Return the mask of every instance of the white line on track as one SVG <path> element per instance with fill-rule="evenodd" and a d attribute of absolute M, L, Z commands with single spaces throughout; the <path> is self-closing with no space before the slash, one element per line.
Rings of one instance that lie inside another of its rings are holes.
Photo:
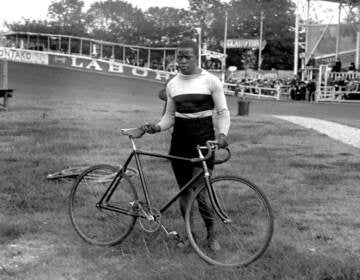
<path fill-rule="evenodd" d="M 330 137 L 334 139 L 353 146 L 359 148 L 360 148 L 360 129 L 341 124 L 334 122 L 313 118 L 293 116 L 279 115 L 273 115 L 273 117 L 288 121 L 301 126 L 311 129 L 313 129 Z"/>

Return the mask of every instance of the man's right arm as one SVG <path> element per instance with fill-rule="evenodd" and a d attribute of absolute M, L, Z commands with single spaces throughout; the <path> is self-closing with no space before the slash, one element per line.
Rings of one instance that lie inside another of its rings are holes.
<path fill-rule="evenodd" d="M 160 127 L 161 131 L 166 130 L 172 127 L 174 123 L 175 119 L 175 104 L 167 89 L 167 100 L 165 112 L 161 119 L 157 124 Z"/>
<path fill-rule="evenodd" d="M 147 133 L 153 134 L 161 131 L 166 130 L 172 127 L 174 123 L 175 119 L 175 105 L 173 100 L 167 90 L 166 95 L 167 93 L 167 98 L 165 112 L 161 119 L 158 123 L 145 123 L 147 124 L 141 126 L 141 129 Z"/>

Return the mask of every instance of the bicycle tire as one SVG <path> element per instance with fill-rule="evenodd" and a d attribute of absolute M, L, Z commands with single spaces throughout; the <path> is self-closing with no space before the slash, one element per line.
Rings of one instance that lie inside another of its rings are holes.
<path fill-rule="evenodd" d="M 211 264 L 216 265 L 233 267 L 246 266 L 252 263 L 264 254 L 270 243 L 273 234 L 274 220 L 272 210 L 269 202 L 262 190 L 249 181 L 243 178 L 235 176 L 223 176 L 210 179 L 211 183 L 218 199 L 219 205 L 231 220 L 231 223 L 224 223 L 215 212 L 210 202 L 208 192 L 205 184 L 194 191 L 190 199 L 186 210 L 185 219 L 186 231 L 190 242 L 195 251 L 202 259 Z M 205 217 L 208 223 L 213 223 L 214 227 L 214 236 L 218 243 L 218 250 L 214 251 L 209 248 L 208 233 L 204 224 L 205 221 L 203 217 Z M 204 209 L 203 205 L 210 205 L 209 210 Z M 205 210 L 206 214 L 201 215 L 199 210 Z"/>
<path fill-rule="evenodd" d="M 47 173 L 46 179 L 52 180 L 70 178 L 74 178 L 81 174 L 87 167 L 68 167 L 60 171 L 48 174 Z"/>
<path fill-rule="evenodd" d="M 70 194 L 69 212 L 72 225 L 81 238 L 90 244 L 106 246 L 114 245 L 119 243 L 125 239 L 133 229 L 137 219 L 136 215 L 131 215 L 132 209 L 130 203 L 138 199 L 138 195 L 134 186 L 126 174 L 123 174 L 117 185 L 115 190 L 112 195 L 109 203 L 127 210 L 130 214 L 124 214 L 110 210 L 97 208 L 97 204 L 109 186 L 112 180 L 92 180 L 98 174 L 104 175 L 109 174 L 113 174 L 119 170 L 115 167 L 111 165 L 96 165 L 87 169 L 77 177 Z"/>
<path fill-rule="evenodd" d="M 47 174 L 46 179 L 50 180 L 65 179 L 74 179 L 91 166 L 83 166 L 79 167 L 68 167 L 60 171 L 52 173 Z M 138 175 L 138 173 L 136 169 L 129 167 L 128 167 L 126 171 L 126 175 L 130 178 Z M 121 166 L 114 166 L 117 172 L 120 167 L 121 169 Z M 116 172 L 114 172 L 115 176 Z"/>

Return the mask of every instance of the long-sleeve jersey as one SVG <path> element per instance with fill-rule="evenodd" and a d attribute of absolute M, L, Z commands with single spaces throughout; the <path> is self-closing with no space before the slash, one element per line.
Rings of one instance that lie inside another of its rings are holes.
<path fill-rule="evenodd" d="M 165 113 L 158 124 L 162 130 L 166 130 L 170 128 L 174 125 L 175 117 L 193 119 L 213 116 L 215 129 L 219 133 L 228 134 L 230 123 L 230 116 L 222 84 L 218 78 L 204 69 L 200 73 L 191 75 L 184 75 L 180 73 L 171 80 L 166 87 L 167 103 Z"/>

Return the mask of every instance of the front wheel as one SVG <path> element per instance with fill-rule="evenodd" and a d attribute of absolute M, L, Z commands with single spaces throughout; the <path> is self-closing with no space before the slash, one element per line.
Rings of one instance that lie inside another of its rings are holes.
<path fill-rule="evenodd" d="M 134 186 L 126 174 L 122 174 L 115 187 L 116 188 L 112 188 L 110 200 L 103 203 L 109 206 L 113 206 L 121 209 L 123 213 L 103 208 L 98 204 L 119 170 L 113 166 L 109 165 L 97 165 L 89 168 L 77 177 L 70 194 L 70 203 L 69 207 L 71 222 L 79 236 L 89 243 L 97 245 L 114 245 L 120 242 L 126 238 L 133 228 L 136 220 L 131 204 L 138 199 L 137 193 Z"/>
<path fill-rule="evenodd" d="M 230 222 L 222 221 L 215 212 L 210 201 L 206 185 L 198 188 L 191 197 L 188 204 L 185 216 L 186 230 L 191 244 L 200 257 L 211 264 L 226 266 L 245 266 L 253 262 L 263 254 L 269 245 L 273 231 L 273 216 L 270 204 L 264 193 L 255 185 L 247 180 L 240 177 L 230 176 L 224 176 L 211 179 L 211 183 L 219 205 L 222 210 L 230 220 Z"/>

